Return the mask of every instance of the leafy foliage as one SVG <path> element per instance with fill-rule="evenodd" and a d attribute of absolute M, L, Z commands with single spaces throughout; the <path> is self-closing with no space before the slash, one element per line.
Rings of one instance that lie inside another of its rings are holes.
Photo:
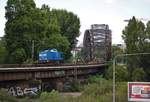
<path fill-rule="evenodd" d="M 7 54 L 7 52 L 5 46 L 3 38 L 1 41 L 0 39 L 0 64 L 3 64 L 5 62 Z"/>
<path fill-rule="evenodd" d="M 116 74 L 115 72 L 116 76 L 116 81 L 120 82 L 125 81 L 129 80 L 128 79 L 128 72 L 126 66 L 122 65 L 117 65 L 115 68 L 116 72 L 115 70 Z M 111 80 L 113 77 L 113 68 L 111 65 L 106 72 L 105 76 L 106 78 Z"/>
<path fill-rule="evenodd" d="M 91 95 L 95 97 L 97 97 L 104 94 L 111 92 L 112 92 L 112 83 L 113 82 L 102 79 L 102 81 L 100 78 L 99 82 L 87 85 L 86 87 L 85 85 L 85 88 L 83 92 L 83 94 L 87 95 Z M 99 88 L 98 86 L 99 84 Z"/>
<path fill-rule="evenodd" d="M 143 25 L 145 24 L 135 18 L 134 16 L 132 19 L 131 18 L 128 24 L 123 31 L 123 36 L 122 36 L 124 40 L 124 41 L 126 44 L 126 53 L 130 54 L 133 53 L 149 53 L 150 51 L 150 36 L 149 38 L 150 34 L 150 22 L 147 23 L 147 26 Z M 150 59 L 150 55 L 138 55 L 136 56 L 128 57 L 127 60 L 127 66 L 129 74 L 129 76 L 132 80 L 132 74 L 136 68 L 143 68 L 143 69 L 148 75 L 150 74 L 148 70 L 149 68 L 150 62 L 149 57 Z M 148 77 L 147 79 L 149 79 Z"/>
<path fill-rule="evenodd" d="M 113 45 L 112 46 L 112 55 L 113 57 L 120 54 L 123 54 L 123 50 L 117 46 Z"/>
<path fill-rule="evenodd" d="M 34 60 L 37 60 L 38 52 L 45 49 L 54 48 L 58 49 L 60 51 L 64 52 L 65 56 L 65 60 L 66 59 L 70 58 L 70 52 L 75 45 L 76 43 L 76 37 L 79 36 L 79 32 L 80 24 L 79 18 L 74 14 L 65 10 L 55 10 L 57 9 L 50 10 L 50 8 L 46 5 L 42 5 L 42 7 L 40 8 L 36 8 L 36 6 L 33 0 L 8 0 L 7 2 L 7 6 L 5 7 L 6 11 L 6 15 L 5 16 L 7 20 L 5 29 L 5 33 L 6 33 L 4 37 L 6 42 L 6 49 L 8 52 L 7 62 L 5 63 L 21 63 L 29 61 L 31 58 L 33 41 L 34 43 L 34 56 L 35 56 Z M 20 52 L 21 57 L 20 57 L 14 54 L 19 54 Z M 20 60 L 20 62 L 17 61 Z"/>
<path fill-rule="evenodd" d="M 144 81 L 146 76 L 146 74 L 142 68 L 137 68 L 133 71 L 132 75 L 133 73 L 132 77 L 133 75 L 132 80 L 135 81 Z"/>
<path fill-rule="evenodd" d="M 11 55 L 10 61 L 12 62 L 15 61 L 15 62 L 20 64 L 21 63 L 26 60 L 23 60 L 26 58 L 26 54 L 24 49 L 23 48 L 19 48 L 15 50 Z"/>
<path fill-rule="evenodd" d="M 97 75 L 97 76 L 92 77 L 91 80 L 92 78 L 95 79 L 100 79 L 96 81 L 88 84 L 89 85 L 86 85 L 81 93 L 82 93 L 81 96 L 75 96 L 77 97 L 69 96 L 61 96 L 58 92 L 53 90 L 51 93 L 42 93 L 39 100 L 41 101 L 39 102 L 111 102 L 112 100 L 112 80 L 107 80 L 103 78 L 102 77 Z M 120 82 L 116 83 L 116 101 L 119 102 L 127 102 L 127 82 Z"/>
<path fill-rule="evenodd" d="M 103 76 L 97 75 L 93 75 L 95 76 L 89 76 L 88 81 L 88 83 L 92 84 L 93 83 L 97 83 L 101 80 L 105 80 L 101 77 Z"/>
<path fill-rule="evenodd" d="M 0 91 L 0 101 L 7 102 L 27 102 L 25 101 L 34 102 L 111 102 L 112 100 L 112 80 L 107 80 L 105 79 L 101 76 L 95 75 L 97 76 L 93 76 L 89 78 L 92 79 L 97 79 L 93 82 L 88 83 L 90 84 L 84 86 L 83 90 L 81 91 L 81 95 L 79 96 L 64 96 L 57 91 L 53 90 L 50 93 L 46 92 L 42 92 L 40 96 L 36 98 L 30 99 L 27 97 L 26 97 L 22 99 L 16 99 L 15 97 L 9 96 L 6 92 L 2 91 Z M 127 102 L 127 82 L 117 82 L 116 85 L 116 101 L 119 102 Z"/>
<path fill-rule="evenodd" d="M 40 97 L 40 102 L 60 102 L 61 101 L 60 96 L 57 91 L 53 90 L 51 93 L 43 92 Z"/>
<path fill-rule="evenodd" d="M 52 9 L 51 14 L 51 15 L 55 15 L 53 16 L 57 19 L 58 23 L 59 27 L 60 25 L 60 33 L 61 35 L 66 37 L 70 43 L 69 47 L 69 51 L 68 49 L 66 56 L 68 58 L 70 58 L 71 54 L 70 52 L 72 49 L 73 48 L 74 48 L 77 42 L 76 37 L 80 36 L 79 35 L 80 21 L 78 17 L 71 12 L 67 12 L 66 10 L 60 10 Z"/>

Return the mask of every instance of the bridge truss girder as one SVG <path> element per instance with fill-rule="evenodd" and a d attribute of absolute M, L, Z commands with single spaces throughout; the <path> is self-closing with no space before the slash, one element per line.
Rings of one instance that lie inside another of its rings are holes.
<path fill-rule="evenodd" d="M 96 59 L 97 60 L 106 61 L 110 60 L 111 56 L 111 42 L 112 44 L 111 37 L 111 30 L 107 29 L 96 29 L 92 27 L 93 25 L 91 27 L 91 29 L 85 31 L 84 35 L 83 44 L 83 52 L 84 60 L 87 62 L 92 61 Z M 107 24 L 106 26 L 108 26 Z"/>

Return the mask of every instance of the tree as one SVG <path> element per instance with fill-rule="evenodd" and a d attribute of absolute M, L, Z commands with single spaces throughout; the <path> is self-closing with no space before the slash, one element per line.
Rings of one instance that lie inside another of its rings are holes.
<path fill-rule="evenodd" d="M 46 32 L 48 23 L 47 24 L 47 19 L 44 18 L 46 17 L 42 15 L 43 13 L 41 10 L 35 7 L 35 4 L 33 0 L 8 0 L 6 8 L 6 19 L 7 19 L 5 31 L 5 37 L 4 35 L 6 42 L 6 48 L 8 51 L 8 55 L 7 59 L 8 63 L 17 63 L 16 60 L 11 60 L 16 58 L 14 54 L 18 53 L 18 48 L 22 49 L 23 51 L 23 52 L 19 54 L 24 54 L 20 56 L 22 56 L 26 55 L 26 57 L 21 57 L 20 61 L 25 61 L 31 59 L 32 42 L 35 41 L 36 41 L 36 45 L 39 45 L 40 41 L 45 37 Z M 35 47 L 35 51 L 34 56 L 37 56 L 38 51 L 37 49 L 39 48 Z"/>
<path fill-rule="evenodd" d="M 115 69 L 116 69 L 116 81 L 118 82 L 127 81 L 128 77 L 128 72 L 126 66 L 122 65 L 117 65 Z M 105 74 L 105 77 L 110 80 L 113 78 L 113 69 L 112 64 L 107 70 Z"/>
<path fill-rule="evenodd" d="M 7 53 L 7 51 L 5 47 L 4 40 L 5 39 L 1 39 L 0 42 L 0 64 L 4 64 L 6 59 Z"/>
<path fill-rule="evenodd" d="M 112 55 L 113 57 L 117 55 L 122 54 L 124 53 L 123 49 L 122 49 L 119 47 L 115 45 L 112 45 Z"/>
<path fill-rule="evenodd" d="M 37 52 L 38 51 L 45 49 L 51 48 L 55 48 L 61 51 L 65 54 L 65 59 L 66 59 L 70 58 L 71 54 L 72 47 L 73 48 L 74 48 L 76 44 L 76 37 L 79 36 L 79 32 L 80 24 L 79 18 L 74 14 L 65 10 L 61 10 L 53 9 L 51 10 L 49 6 L 45 5 L 42 5 L 41 12 L 42 16 L 44 19 L 46 23 L 44 24 L 48 26 L 45 26 L 46 30 L 44 36 L 42 40 L 40 39 L 39 43 L 40 44 L 38 45 L 42 47 L 37 48 Z M 43 42 L 40 42 L 41 41 Z"/>
<path fill-rule="evenodd" d="M 6 12 L 5 16 L 8 21 L 12 21 L 12 20 L 16 19 L 22 15 L 30 14 L 30 11 L 34 9 L 35 8 L 35 4 L 33 0 L 8 0 L 7 2 L 7 6 L 5 7 L 6 11 Z"/>
<path fill-rule="evenodd" d="M 128 24 L 123 31 L 123 38 L 126 44 L 126 53 L 138 53 L 139 51 L 138 46 L 139 48 L 139 38 L 140 32 L 143 33 L 144 33 L 145 26 L 144 28 L 144 24 L 142 25 L 141 25 L 142 23 L 138 21 L 137 21 L 135 17 L 133 17 L 129 22 Z M 136 67 L 138 67 L 138 64 L 137 57 L 131 57 L 133 58 L 128 58 L 128 63 L 129 61 L 128 65 L 128 69 L 130 77 L 131 77 L 131 74 Z M 143 28 L 144 29 L 141 29 L 144 31 L 142 31 L 141 32 L 139 28 Z"/>
<path fill-rule="evenodd" d="M 145 80 L 146 74 L 142 68 L 138 68 L 134 70 L 132 74 L 133 74 L 132 80 L 135 81 L 141 81 Z"/>
<path fill-rule="evenodd" d="M 150 21 L 148 21 L 146 25 L 145 35 L 143 39 L 144 41 L 144 42 L 141 46 L 141 50 L 144 52 L 150 52 Z M 149 72 L 150 64 L 150 55 L 144 55 L 146 56 L 141 56 L 141 67 L 143 67 L 145 72 L 146 72 L 147 76 L 150 76 L 148 75 L 150 75 L 150 70 Z M 147 77 L 147 80 L 150 80 L 150 78 L 148 77 Z"/>
<path fill-rule="evenodd" d="M 136 20 L 136 19 L 134 16 L 129 22 L 128 24 L 123 31 L 123 36 L 122 36 L 126 44 L 126 53 L 135 53 L 140 52 L 141 49 L 140 48 L 141 44 L 145 41 L 142 41 L 145 39 L 143 39 L 145 36 L 145 28 L 144 24 L 140 21 Z"/>
<path fill-rule="evenodd" d="M 32 51 L 32 46 L 34 43 L 34 60 L 37 60 L 39 51 L 46 49 L 52 48 L 56 48 L 60 51 L 64 52 L 65 56 L 66 56 L 65 59 L 69 58 L 71 49 L 75 46 L 76 37 L 79 35 L 79 30 L 80 24 L 79 20 L 76 15 L 75 16 L 72 12 L 68 12 L 65 10 L 49 10 L 51 9 L 47 5 L 43 5 L 42 8 L 36 8 L 36 6 L 33 0 L 8 0 L 7 2 L 7 6 L 5 7 L 6 11 L 6 16 L 5 16 L 7 20 L 5 29 L 5 33 L 6 33 L 4 37 L 6 42 L 6 49 L 8 52 L 7 62 L 10 63 L 22 63 L 31 59 Z M 18 62 L 18 58 L 19 60 L 21 62 Z M 18 55 L 14 54 L 19 54 L 19 57 Z"/>
<path fill-rule="evenodd" d="M 76 37 L 80 36 L 79 35 L 80 21 L 78 17 L 76 17 L 78 16 L 72 13 L 73 12 L 68 12 L 65 10 L 60 10 L 54 9 L 51 11 L 51 15 L 53 15 L 56 19 L 57 17 L 58 24 L 60 27 L 60 33 L 61 35 L 66 37 L 68 39 L 69 43 L 70 43 L 69 48 L 67 51 L 65 56 L 67 57 L 65 58 L 70 58 L 71 54 L 71 50 L 74 48 L 77 43 Z"/>
<path fill-rule="evenodd" d="M 25 61 L 26 57 L 26 54 L 24 49 L 23 48 L 19 48 L 14 51 L 13 52 L 12 54 L 11 52 L 10 61 L 10 62 L 14 62 L 18 64 L 20 64 Z"/>
<path fill-rule="evenodd" d="M 132 19 L 130 19 L 128 24 L 123 31 L 123 36 L 122 36 L 126 45 L 126 53 L 130 54 L 133 53 L 146 53 L 147 51 L 147 54 L 150 50 L 149 51 L 150 45 L 150 41 L 149 43 L 150 38 L 147 36 L 150 34 L 149 30 L 150 31 L 149 23 L 148 21 L 146 28 L 144 24 L 145 23 L 143 23 L 135 18 L 134 16 Z M 149 57 L 147 56 L 145 60 L 145 56 L 138 55 L 136 56 L 132 56 L 127 58 L 127 65 L 129 73 L 130 78 L 132 78 L 132 74 L 136 68 L 143 68 L 146 72 L 146 68 L 147 70 L 149 66 L 145 66 L 145 64 L 148 65 L 150 64 L 149 61 Z M 146 62 L 143 62 L 144 61 Z"/>
<path fill-rule="evenodd" d="M 18 48 L 22 49 L 23 53 L 24 52 L 22 56 L 24 56 L 24 54 L 29 56 L 28 51 L 29 51 L 29 47 L 28 47 L 26 42 L 30 42 L 29 41 L 28 39 L 25 39 L 25 35 L 30 34 L 31 34 L 31 28 L 33 28 L 32 25 L 32 13 L 35 9 L 35 4 L 33 0 L 8 0 L 7 3 L 6 8 L 5 6 L 6 12 L 5 16 L 7 20 L 5 29 L 5 33 L 6 33 L 4 37 L 6 42 L 6 50 L 8 51 L 7 62 L 10 63 L 16 63 L 13 57 L 15 57 L 14 54 L 18 53 Z M 24 58 L 20 60 L 22 61 L 27 60 L 25 59 L 29 57 L 26 57 Z M 19 55 L 22 54 L 21 52 Z"/>
<path fill-rule="evenodd" d="M 112 58 L 113 58 L 118 55 L 124 54 L 124 50 L 119 47 L 115 45 L 112 45 Z M 123 58 L 121 57 L 117 57 L 117 61 L 118 63 L 122 63 L 123 62 Z"/>
<path fill-rule="evenodd" d="M 41 46 L 40 50 L 52 48 L 56 48 L 58 51 L 65 52 L 68 50 L 69 44 L 69 43 L 66 37 L 64 37 L 59 34 L 53 34 L 55 35 L 51 35 L 49 38 L 45 38 L 44 40 L 45 44 L 43 45 L 39 45 Z"/>

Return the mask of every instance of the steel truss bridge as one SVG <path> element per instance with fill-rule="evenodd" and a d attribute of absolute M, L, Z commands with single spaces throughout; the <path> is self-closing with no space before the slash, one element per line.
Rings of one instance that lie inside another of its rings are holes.
<path fill-rule="evenodd" d="M 92 26 L 91 24 L 91 29 L 87 29 L 84 34 L 83 45 L 83 50 L 84 60 L 87 62 L 95 60 L 97 60 L 101 62 L 104 62 L 110 60 L 111 56 L 111 42 L 112 44 L 111 37 L 111 30 L 110 30 L 108 25 L 104 24 L 93 24 Z"/>

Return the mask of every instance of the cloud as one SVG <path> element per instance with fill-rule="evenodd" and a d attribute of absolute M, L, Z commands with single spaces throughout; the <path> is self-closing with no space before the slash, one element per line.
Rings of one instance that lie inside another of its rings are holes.
<path fill-rule="evenodd" d="M 150 3 L 150 0 L 143 0 L 147 3 Z"/>
<path fill-rule="evenodd" d="M 114 4 L 116 1 L 117 0 L 104 0 L 106 4 Z"/>

